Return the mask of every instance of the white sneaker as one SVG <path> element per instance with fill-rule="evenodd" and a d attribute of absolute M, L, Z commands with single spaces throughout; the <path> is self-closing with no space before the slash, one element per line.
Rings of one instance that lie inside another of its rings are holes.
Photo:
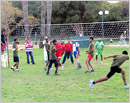
<path fill-rule="evenodd" d="M 124 84 L 124 88 L 129 88 L 129 84 L 125 85 Z"/>
<path fill-rule="evenodd" d="M 64 66 L 63 68 L 63 64 L 61 67 L 61 70 L 63 70 Z"/>
<path fill-rule="evenodd" d="M 52 68 L 50 68 L 50 71 L 52 71 Z"/>
<path fill-rule="evenodd" d="M 98 63 L 98 61 L 95 61 L 95 63 Z"/>
<path fill-rule="evenodd" d="M 103 63 L 101 60 L 101 65 Z"/>
<path fill-rule="evenodd" d="M 92 80 L 90 80 L 89 88 L 91 89 L 94 85 Z"/>
<path fill-rule="evenodd" d="M 17 70 L 16 68 L 16 72 L 19 72 L 18 68 Z"/>
<path fill-rule="evenodd" d="M 44 70 L 47 70 L 47 67 L 45 67 Z"/>

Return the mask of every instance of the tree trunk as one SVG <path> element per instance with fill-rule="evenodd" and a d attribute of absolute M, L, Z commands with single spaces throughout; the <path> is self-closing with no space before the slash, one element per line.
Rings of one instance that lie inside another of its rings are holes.
<path fill-rule="evenodd" d="M 51 20 L 52 8 L 52 1 L 47 1 L 47 36 L 50 37 L 51 35 L 50 36 L 51 26 Z"/>
<path fill-rule="evenodd" d="M 24 21 L 24 25 L 25 31 L 24 36 L 28 37 L 29 39 L 30 37 L 29 30 L 28 25 L 29 27 L 28 22 L 28 1 L 22 1 L 23 15 Z"/>

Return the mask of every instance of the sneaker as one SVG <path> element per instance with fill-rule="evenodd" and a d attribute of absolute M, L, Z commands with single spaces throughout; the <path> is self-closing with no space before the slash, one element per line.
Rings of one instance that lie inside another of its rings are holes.
<path fill-rule="evenodd" d="M 75 70 L 79 70 L 83 67 L 79 67 Z"/>
<path fill-rule="evenodd" d="M 95 63 L 98 63 L 98 61 L 95 61 Z"/>
<path fill-rule="evenodd" d="M 13 66 L 11 68 L 14 72 L 14 67 Z"/>
<path fill-rule="evenodd" d="M 63 64 L 61 67 L 61 70 L 63 70 L 64 66 L 63 68 Z"/>
<path fill-rule="evenodd" d="M 91 73 L 91 71 L 87 71 L 84 73 Z"/>
<path fill-rule="evenodd" d="M 17 70 L 16 68 L 16 72 L 19 72 L 18 68 Z"/>
<path fill-rule="evenodd" d="M 89 88 L 91 89 L 94 85 L 92 80 L 90 80 Z"/>
<path fill-rule="evenodd" d="M 56 75 L 60 75 L 57 73 L 53 74 Z"/>
<path fill-rule="evenodd" d="M 44 70 L 47 70 L 47 67 L 45 67 Z"/>
<path fill-rule="evenodd" d="M 125 84 L 127 85 L 124 85 L 124 88 L 129 88 L 129 84 Z"/>
<path fill-rule="evenodd" d="M 94 68 L 93 70 L 92 68 L 91 72 L 95 72 Z"/>
<path fill-rule="evenodd" d="M 50 71 L 52 71 L 52 68 L 50 68 Z"/>
<path fill-rule="evenodd" d="M 101 65 L 103 63 L 101 60 Z"/>

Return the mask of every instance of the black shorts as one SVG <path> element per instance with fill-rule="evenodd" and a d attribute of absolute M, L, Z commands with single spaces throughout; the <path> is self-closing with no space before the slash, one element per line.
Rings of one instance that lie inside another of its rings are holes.
<path fill-rule="evenodd" d="M 14 57 L 14 62 L 19 62 L 19 57 L 17 56 L 18 57 Z"/>
<path fill-rule="evenodd" d="M 54 60 L 50 60 L 49 65 L 48 67 L 51 68 L 53 63 L 55 64 L 55 67 L 58 67 L 58 63 L 56 59 Z"/>
<path fill-rule="evenodd" d="M 116 73 L 121 73 L 122 69 L 117 66 L 113 67 L 111 67 L 111 69 L 109 73 L 107 75 L 108 79 L 109 78 L 115 74 Z"/>

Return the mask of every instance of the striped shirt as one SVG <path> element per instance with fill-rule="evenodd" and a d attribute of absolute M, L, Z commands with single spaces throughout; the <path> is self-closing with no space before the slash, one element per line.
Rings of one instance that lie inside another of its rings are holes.
<path fill-rule="evenodd" d="M 31 44 L 33 43 L 27 42 L 25 44 L 26 51 L 32 51 L 32 48 L 28 48 L 28 47 L 33 45 Z"/>

